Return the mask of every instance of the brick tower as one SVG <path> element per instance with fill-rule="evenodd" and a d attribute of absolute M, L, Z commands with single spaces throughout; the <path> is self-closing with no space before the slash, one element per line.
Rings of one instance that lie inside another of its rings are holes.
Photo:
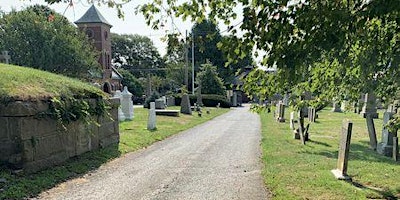
<path fill-rule="evenodd" d="M 89 39 L 92 40 L 93 44 L 100 54 L 98 61 L 102 68 L 102 88 L 104 92 L 110 93 L 116 89 L 116 86 L 112 85 L 112 81 L 113 69 L 111 65 L 111 41 L 110 37 L 111 35 L 110 30 L 112 26 L 101 14 L 93 4 L 82 17 L 78 20 L 75 23 L 81 31 L 85 32 Z"/>

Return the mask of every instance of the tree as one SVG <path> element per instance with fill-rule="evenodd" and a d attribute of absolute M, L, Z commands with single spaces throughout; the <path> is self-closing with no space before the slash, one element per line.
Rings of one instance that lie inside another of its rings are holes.
<path fill-rule="evenodd" d="M 225 89 L 222 78 L 220 78 L 217 71 L 217 67 L 212 65 L 211 63 L 207 62 L 201 66 L 200 72 L 198 73 L 196 78 L 197 82 L 197 84 L 201 86 L 201 90 L 202 94 L 212 94 L 225 95 Z"/>
<path fill-rule="evenodd" d="M 193 21 L 200 22 L 207 19 L 213 22 L 222 21 L 229 26 L 229 32 L 233 35 L 228 39 L 223 41 L 221 48 L 227 51 L 228 63 L 234 62 L 235 58 L 242 57 L 254 50 L 256 56 L 261 52 L 266 52 L 262 64 L 270 67 L 274 66 L 278 67 L 277 79 L 281 85 L 275 84 L 280 89 L 297 91 L 299 93 L 312 89 L 318 92 L 320 96 L 343 98 L 347 96 L 354 100 L 362 92 L 375 92 L 386 98 L 394 96 L 400 85 L 400 33 L 399 28 L 400 4 L 399 0 L 386 1 L 382 0 L 356 0 L 330 1 L 326 0 L 316 1 L 297 0 L 277 1 L 267 0 L 263 1 L 251 0 L 216 1 L 212 0 L 183 2 L 177 0 L 153 1 L 139 6 L 139 12 L 143 13 L 149 25 L 157 29 L 161 20 L 165 19 L 164 14 L 180 17 L 184 19 L 189 18 Z M 242 22 L 236 26 L 231 23 L 238 16 L 235 10 L 239 5 L 242 9 Z M 329 69 L 324 78 L 315 76 L 324 69 Z M 252 91 L 260 94 L 267 91 L 260 88 Z M 241 34 L 237 34 L 240 29 Z"/>
<path fill-rule="evenodd" d="M 124 69 L 120 69 L 119 72 L 123 77 L 122 81 L 122 85 L 127 86 L 128 90 L 135 96 L 137 97 L 141 97 L 142 96 L 144 91 L 143 88 L 143 87 L 139 80 L 135 77 L 128 71 Z"/>
<path fill-rule="evenodd" d="M 9 50 L 12 57 L 12 63 L 18 65 L 31 67 L 52 72 L 74 77 L 85 78 L 89 78 L 91 73 L 101 70 L 96 57 L 96 52 L 91 44 L 83 33 L 79 32 L 77 28 L 72 25 L 66 18 L 49 9 L 48 7 L 36 5 L 28 8 L 22 11 L 12 11 L 8 14 L 4 14 L 0 19 L 0 49 Z"/>
<path fill-rule="evenodd" d="M 154 46 L 150 38 L 144 36 L 136 35 L 128 35 L 124 34 L 120 35 L 116 34 L 112 34 L 112 40 L 111 38 L 112 48 L 112 58 L 114 63 L 116 63 L 132 73 L 135 77 L 145 77 L 147 73 L 152 72 L 158 75 L 164 76 L 165 73 L 162 71 L 157 71 L 157 69 L 164 68 L 165 64 L 163 60 Z"/>

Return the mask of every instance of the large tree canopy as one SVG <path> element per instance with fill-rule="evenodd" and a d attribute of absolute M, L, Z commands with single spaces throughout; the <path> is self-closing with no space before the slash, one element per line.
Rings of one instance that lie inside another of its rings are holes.
<path fill-rule="evenodd" d="M 18 65 L 31 67 L 75 77 L 84 78 L 88 78 L 91 72 L 99 71 L 99 65 L 97 62 L 95 50 L 84 34 L 79 32 L 77 28 L 73 25 L 64 17 L 44 6 L 34 6 L 21 11 L 11 11 L 10 13 L 2 15 L 0 19 L 0 49 L 9 51 L 12 57 L 12 63 Z"/>
<path fill-rule="evenodd" d="M 156 70 L 160 68 L 164 68 L 165 64 L 164 60 L 161 57 L 150 38 L 145 36 L 124 34 L 120 35 L 116 34 L 112 34 L 112 40 L 111 38 L 112 48 L 112 54 L 113 62 L 116 63 L 129 71 L 137 77 L 144 77 L 146 73 L 152 70 L 158 74 L 165 74 L 162 72 Z"/>
<path fill-rule="evenodd" d="M 338 96 L 349 96 L 353 99 L 360 92 L 373 91 L 379 93 L 383 97 L 390 97 L 399 87 L 400 75 L 399 71 L 400 55 L 399 29 L 400 19 L 400 0 L 324 0 L 318 1 L 296 0 L 285 0 L 281 1 L 271 0 L 235 0 L 227 1 L 223 0 L 183 1 L 174 0 L 162 1 L 157 0 L 146 3 L 138 7 L 138 12 L 142 13 L 151 27 L 156 28 L 171 16 L 179 17 L 197 22 L 207 19 L 213 22 L 223 22 L 229 26 L 228 32 L 233 36 L 223 41 L 222 49 L 227 52 L 228 61 L 232 62 L 236 58 L 243 57 L 253 50 L 257 53 L 264 52 L 263 64 L 269 66 L 276 66 L 279 70 L 279 80 L 285 83 L 278 88 L 289 89 L 295 87 L 301 90 L 314 89 L 327 97 Z M 119 1 L 109 0 L 100 2 L 106 2 L 119 8 L 126 0 Z M 329 71 L 321 78 L 318 74 L 325 70 Z M 231 25 L 238 18 L 242 23 Z M 59 2 L 62 0 L 47 0 L 51 2 Z M 334 95 L 347 93 L 346 95 Z"/>

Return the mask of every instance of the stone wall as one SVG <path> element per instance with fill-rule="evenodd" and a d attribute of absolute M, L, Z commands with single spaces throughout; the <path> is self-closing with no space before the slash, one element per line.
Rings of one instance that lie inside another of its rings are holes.
<path fill-rule="evenodd" d="M 66 130 L 55 120 L 47 118 L 39 117 L 38 113 L 48 110 L 48 104 L 44 102 L 28 102 L 18 101 L 10 103 L 6 105 L 0 105 L 0 163 L 5 163 L 14 168 L 24 169 L 25 171 L 32 172 L 64 162 L 69 158 L 89 151 L 107 146 L 119 142 L 118 107 L 120 103 L 118 98 L 110 100 L 113 109 L 109 110 L 110 116 L 100 117 L 95 116 L 95 119 L 101 126 L 91 125 L 87 125 L 79 121 L 71 123 L 66 126 Z"/>

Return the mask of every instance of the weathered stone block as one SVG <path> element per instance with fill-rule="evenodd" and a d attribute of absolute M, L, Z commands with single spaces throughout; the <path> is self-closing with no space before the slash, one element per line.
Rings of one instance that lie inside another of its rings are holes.
<path fill-rule="evenodd" d="M 3 141 L 8 141 L 10 140 L 9 133 L 8 128 L 9 130 L 8 123 L 8 119 L 4 117 L 0 117 L 0 142 Z"/>
<path fill-rule="evenodd" d="M 99 136 L 100 140 L 102 138 L 108 137 L 106 136 L 113 135 L 115 132 L 114 124 L 113 122 L 110 122 L 102 124 L 99 128 Z"/>
<path fill-rule="evenodd" d="M 47 157 L 50 155 L 58 153 L 62 151 L 65 151 L 63 147 L 63 142 L 60 133 L 56 133 L 54 134 L 46 137 L 38 138 L 36 142 L 34 142 L 32 146 L 36 150 L 35 155 L 35 160 L 42 159 Z"/>
<path fill-rule="evenodd" d="M 66 161 L 68 158 L 67 154 L 64 152 L 60 152 L 57 154 L 49 155 L 48 157 L 38 160 L 36 160 L 32 162 L 28 162 L 24 164 L 24 171 L 28 173 L 35 172 L 44 169 L 48 168 L 48 167 L 60 164 Z"/>
<path fill-rule="evenodd" d="M 3 142 L 0 142 L 0 162 L 6 162 L 8 161 L 10 156 L 12 155 L 20 152 L 20 149 L 18 147 L 18 143 L 11 141 L 7 141 Z"/>
<path fill-rule="evenodd" d="M 101 148 L 107 147 L 108 146 L 112 144 L 116 144 L 119 143 L 119 135 L 114 135 L 104 138 L 100 139 L 100 143 L 99 143 Z"/>
<path fill-rule="evenodd" d="M 61 137 L 63 138 L 63 145 L 65 149 L 66 153 L 69 157 L 72 157 L 77 155 L 76 150 L 77 132 L 74 130 L 76 129 L 68 129 L 68 131 L 61 133 Z"/>
<path fill-rule="evenodd" d="M 4 104 L 0 104 L 0 116 L 9 116 L 13 117 L 24 116 L 33 116 L 48 109 L 48 105 L 47 103 L 42 101 L 36 102 L 16 101 L 17 102 L 13 102 L 6 105 Z"/>

